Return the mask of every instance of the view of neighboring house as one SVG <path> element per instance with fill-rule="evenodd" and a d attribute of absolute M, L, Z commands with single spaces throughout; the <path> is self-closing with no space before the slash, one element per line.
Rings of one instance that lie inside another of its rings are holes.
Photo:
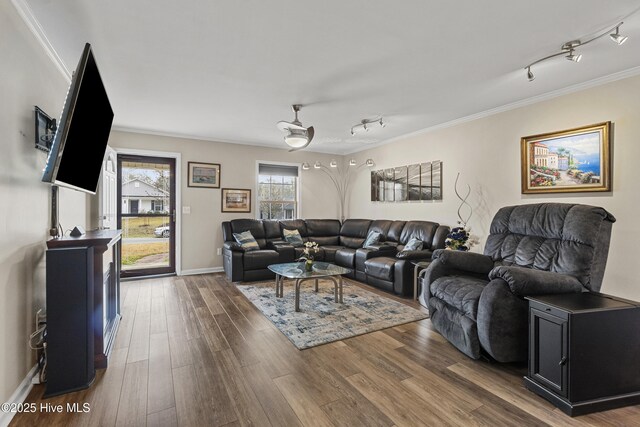
<path fill-rule="evenodd" d="M 165 191 L 139 179 L 133 179 L 122 184 L 122 214 L 129 214 L 159 213 L 168 211 L 169 192 Z"/>

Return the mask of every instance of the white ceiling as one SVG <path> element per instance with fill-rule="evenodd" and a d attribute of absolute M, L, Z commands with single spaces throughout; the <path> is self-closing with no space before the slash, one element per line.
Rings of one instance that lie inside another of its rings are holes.
<path fill-rule="evenodd" d="M 523 67 L 535 60 L 559 50 L 561 43 L 603 31 L 640 6 L 639 0 L 538 0 L 534 1 L 488 0 L 432 1 L 418 0 L 389 1 L 373 0 L 238 0 L 230 1 L 182 0 L 91 1 L 83 0 L 24 0 L 67 68 L 73 71 L 85 42 L 91 42 L 115 112 L 115 127 L 222 141 L 284 147 L 283 136 L 274 126 L 278 120 L 292 120 L 291 103 L 305 104 L 299 116 L 305 126 L 314 125 L 317 135 L 308 150 L 340 154 L 356 151 L 416 131 L 640 66 L 640 12 L 626 19 L 620 31 L 631 38 L 619 48 L 605 37 L 583 48 L 583 60 L 578 64 L 558 58 L 533 68 L 537 80 L 528 83 Z M 383 114 L 389 126 L 352 137 L 348 130 L 360 120 Z"/>

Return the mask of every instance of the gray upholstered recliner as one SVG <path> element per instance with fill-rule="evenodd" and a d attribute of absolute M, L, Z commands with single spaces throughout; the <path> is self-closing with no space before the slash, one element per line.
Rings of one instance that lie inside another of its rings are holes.
<path fill-rule="evenodd" d="M 483 255 L 475 253 L 441 250 L 434 252 L 433 261 L 425 273 L 422 298 L 428 307 L 433 326 L 458 349 L 475 360 L 485 353 L 501 363 L 527 360 L 528 306 L 525 296 L 560 293 L 573 293 L 600 290 L 607 258 L 612 224 L 616 219 L 603 208 L 574 204 L 542 203 L 501 208 L 494 217 Z"/>

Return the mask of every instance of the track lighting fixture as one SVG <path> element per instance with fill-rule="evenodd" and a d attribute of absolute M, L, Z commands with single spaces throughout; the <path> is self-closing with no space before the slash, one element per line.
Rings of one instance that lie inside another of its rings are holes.
<path fill-rule="evenodd" d="M 372 127 L 372 125 L 378 125 L 383 128 L 386 126 L 386 123 L 384 122 L 382 116 L 374 119 L 365 119 L 361 120 L 359 124 L 352 126 L 350 132 L 352 136 L 363 129 L 367 133 Z"/>
<path fill-rule="evenodd" d="M 534 74 L 531 71 L 530 67 L 527 67 L 527 76 L 529 81 L 533 81 L 535 78 Z"/>
<path fill-rule="evenodd" d="M 573 61 L 577 63 L 578 61 L 579 63 L 583 55 L 579 54 L 574 54 L 574 49 L 570 49 L 569 53 L 566 57 L 567 60 Z"/>
<path fill-rule="evenodd" d="M 619 45 L 621 45 L 628 40 L 628 36 L 623 36 L 619 34 L 619 26 L 616 26 L 615 31 L 615 33 L 613 33 L 609 34 L 610 37 L 612 41 L 613 41 Z"/>
<path fill-rule="evenodd" d="M 582 58 L 582 54 L 576 52 L 576 49 L 603 37 L 607 35 L 616 43 L 619 45 L 623 44 L 628 38 L 628 37 L 620 35 L 619 30 L 620 26 L 625 22 L 619 22 L 617 25 L 585 41 L 577 40 L 573 40 L 565 43 L 560 47 L 561 51 L 547 56 L 531 63 L 523 68 L 526 69 L 528 81 L 533 81 L 535 78 L 533 72 L 531 71 L 531 67 L 537 64 L 559 56 L 565 56 L 566 59 L 578 63 Z"/>

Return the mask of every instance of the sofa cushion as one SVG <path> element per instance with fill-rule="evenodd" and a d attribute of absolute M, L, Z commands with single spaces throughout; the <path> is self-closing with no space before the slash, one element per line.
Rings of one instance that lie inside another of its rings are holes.
<path fill-rule="evenodd" d="M 293 246 L 296 247 L 302 247 L 304 243 L 301 235 L 299 231 L 296 229 L 291 230 L 287 229 L 283 229 L 282 231 L 284 239 Z"/>
<path fill-rule="evenodd" d="M 363 245 L 364 248 L 367 248 L 380 242 L 381 238 L 383 237 L 381 232 L 373 230 L 368 232 L 368 234 Z"/>
<path fill-rule="evenodd" d="M 291 220 L 280 220 L 279 223 L 281 231 L 288 230 L 296 230 L 299 232 L 303 239 L 308 236 L 307 226 L 305 220 L 299 219 L 295 219 Z"/>
<path fill-rule="evenodd" d="M 480 296 L 488 280 L 467 276 L 442 276 L 430 284 L 430 293 L 434 296 L 450 306 L 455 308 L 468 317 L 475 321 L 477 318 L 478 307 Z"/>
<path fill-rule="evenodd" d="M 317 243 L 321 246 L 335 246 L 339 245 L 339 238 L 341 225 L 339 220 L 321 219 L 307 219 L 305 222 L 307 230 L 307 235 L 310 241 L 313 241 Z"/>
<path fill-rule="evenodd" d="M 394 273 L 395 259 L 388 257 L 375 257 L 377 258 L 372 258 L 365 261 L 365 273 L 370 276 L 390 282 L 394 282 Z"/>
<path fill-rule="evenodd" d="M 430 221 L 407 221 L 400 236 L 399 244 L 406 245 L 412 238 L 416 238 L 424 242 L 424 249 L 431 249 L 431 243 L 433 240 L 438 224 Z"/>
<path fill-rule="evenodd" d="M 263 221 L 254 219 L 248 219 L 235 219 L 230 221 L 231 229 L 232 233 L 241 233 L 246 231 L 250 231 L 252 235 L 256 240 L 261 249 L 266 247 L 266 235 L 264 227 Z"/>
<path fill-rule="evenodd" d="M 335 256 L 335 264 L 344 267 L 353 269 L 355 267 L 355 263 L 356 249 L 348 248 L 341 248 L 336 251 Z"/>
<path fill-rule="evenodd" d="M 407 221 L 393 221 L 390 226 L 388 231 L 386 235 L 385 241 L 388 242 L 399 243 L 401 234 L 404 227 Z"/>
<path fill-rule="evenodd" d="M 266 269 L 269 265 L 273 264 L 277 264 L 279 261 L 279 254 L 274 250 L 259 250 L 257 251 L 245 252 L 244 257 L 244 266 L 245 270 L 251 270 Z"/>
<path fill-rule="evenodd" d="M 416 251 L 422 250 L 423 246 L 423 242 L 420 240 L 416 238 L 411 238 L 403 248 L 401 252 Z"/>
<path fill-rule="evenodd" d="M 239 233 L 233 233 L 234 238 L 237 242 L 246 252 L 259 250 L 260 248 L 257 242 L 250 231 L 246 231 Z"/>
<path fill-rule="evenodd" d="M 362 246 L 367 235 L 371 220 L 365 219 L 347 219 L 343 224 L 340 230 L 340 245 L 354 249 L 362 247 Z"/>

